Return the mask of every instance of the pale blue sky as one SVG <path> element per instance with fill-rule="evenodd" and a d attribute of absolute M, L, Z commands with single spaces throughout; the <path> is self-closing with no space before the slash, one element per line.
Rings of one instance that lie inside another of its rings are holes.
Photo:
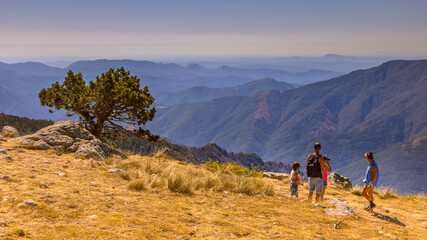
<path fill-rule="evenodd" d="M 0 0 L 0 60 L 18 58 L 132 58 L 180 56 L 318 56 L 330 53 L 363 56 L 427 56 L 427 1 L 423 0 L 400 1 L 394 0 L 311 0 L 286 1 L 282 0 L 154 0 L 150 1 L 140 0 L 67 1 L 57 0 Z"/>

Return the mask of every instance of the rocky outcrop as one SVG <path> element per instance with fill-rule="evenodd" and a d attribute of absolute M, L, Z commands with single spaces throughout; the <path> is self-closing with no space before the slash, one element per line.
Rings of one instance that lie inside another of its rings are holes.
<path fill-rule="evenodd" d="M 13 137 L 17 137 L 19 136 L 19 132 L 16 128 L 9 126 L 5 126 L 1 129 L 3 130 L 0 132 L 1 135 L 8 137 L 8 136 Z"/>
<path fill-rule="evenodd" d="M 355 212 L 353 209 L 348 206 L 344 200 L 335 198 L 332 198 L 327 200 L 327 203 L 335 206 L 335 208 L 329 208 L 325 209 L 325 213 L 328 215 L 337 216 L 345 216 L 350 214 L 354 214 Z"/>
<path fill-rule="evenodd" d="M 17 138 L 13 139 L 13 141 L 19 142 L 23 145 L 35 149 L 40 149 L 42 150 L 52 148 L 65 152 L 74 152 L 76 155 L 88 158 L 93 158 L 99 160 L 103 160 L 112 155 L 117 155 L 126 158 L 126 156 L 119 151 L 100 141 L 80 124 L 72 121 L 61 121 L 63 122 L 58 122 L 53 125 L 41 129 L 35 133 Z"/>
<path fill-rule="evenodd" d="M 341 175 L 336 172 L 332 172 L 328 177 L 328 182 L 331 183 L 335 184 L 342 187 L 344 189 L 349 191 L 353 189 L 351 180 L 348 178 Z"/>

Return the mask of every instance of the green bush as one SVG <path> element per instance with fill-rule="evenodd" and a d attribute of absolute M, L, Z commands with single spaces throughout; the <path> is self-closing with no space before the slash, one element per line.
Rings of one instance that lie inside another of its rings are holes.
<path fill-rule="evenodd" d="M 219 171 L 225 173 L 231 173 L 244 176 L 248 176 L 257 177 L 261 178 L 263 175 L 265 171 L 261 171 L 259 166 L 254 166 L 252 163 L 251 170 L 243 166 L 239 165 L 238 166 L 236 162 L 231 163 L 229 162 L 225 163 L 221 163 L 218 161 L 212 161 L 210 158 L 209 160 L 205 165 L 210 171 L 214 172 Z"/>

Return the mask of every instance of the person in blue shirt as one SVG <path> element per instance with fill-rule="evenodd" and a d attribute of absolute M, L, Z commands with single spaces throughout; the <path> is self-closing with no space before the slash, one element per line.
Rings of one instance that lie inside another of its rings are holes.
<path fill-rule="evenodd" d="M 368 152 L 370 153 L 365 153 L 365 157 L 369 162 L 370 163 L 368 167 L 366 172 L 365 177 L 362 181 L 365 185 L 361 194 L 369 201 L 370 205 L 364 209 L 368 210 L 372 210 L 376 205 L 373 202 L 373 193 L 374 189 L 376 186 L 378 181 L 379 171 L 378 166 L 374 160 L 374 157 L 372 152 Z"/>

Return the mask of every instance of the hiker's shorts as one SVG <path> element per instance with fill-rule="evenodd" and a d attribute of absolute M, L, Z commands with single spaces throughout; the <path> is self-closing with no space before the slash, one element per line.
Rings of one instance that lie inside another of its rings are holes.
<path fill-rule="evenodd" d="M 309 189 L 309 192 L 314 192 L 316 190 L 317 195 L 322 193 L 323 182 L 323 179 L 319 178 L 315 178 L 309 177 L 308 185 Z"/>

